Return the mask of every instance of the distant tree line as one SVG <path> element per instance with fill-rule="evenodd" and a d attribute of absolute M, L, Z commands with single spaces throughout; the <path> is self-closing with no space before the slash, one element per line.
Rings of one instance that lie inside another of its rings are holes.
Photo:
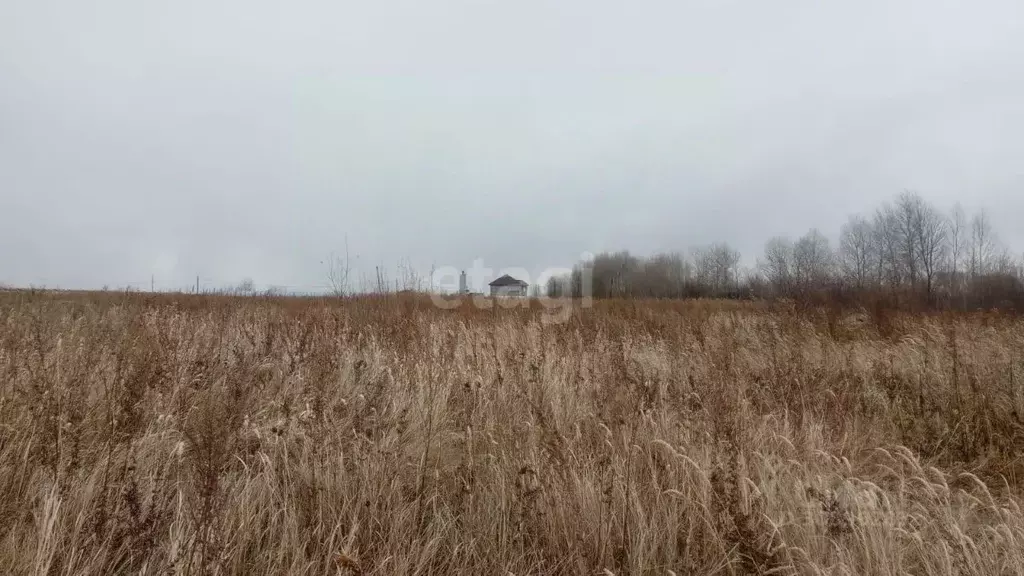
<path fill-rule="evenodd" d="M 705 297 L 752 298 L 786 298 L 801 301 L 883 299 L 898 304 L 964 308 L 1013 308 L 1024 311 L 1024 263 L 1001 243 L 984 211 L 969 216 L 958 204 L 949 213 L 939 210 L 916 193 L 905 192 L 866 215 L 853 215 L 841 228 L 836 247 L 816 228 L 798 238 L 776 237 L 768 240 L 754 268 L 742 268 L 740 253 L 724 242 L 701 247 L 686 254 L 676 252 L 640 257 L 625 251 L 599 254 L 592 261 L 579 263 L 570 275 L 550 279 L 546 288 L 549 296 L 581 295 L 587 281 L 594 298 L 680 298 Z"/>

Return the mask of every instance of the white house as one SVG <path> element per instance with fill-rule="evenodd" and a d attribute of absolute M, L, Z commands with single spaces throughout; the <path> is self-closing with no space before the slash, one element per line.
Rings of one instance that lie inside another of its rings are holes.
<path fill-rule="evenodd" d="M 498 278 L 490 283 L 490 296 L 526 297 L 528 293 L 528 288 L 529 284 L 521 280 L 516 279 L 506 274 Z"/>

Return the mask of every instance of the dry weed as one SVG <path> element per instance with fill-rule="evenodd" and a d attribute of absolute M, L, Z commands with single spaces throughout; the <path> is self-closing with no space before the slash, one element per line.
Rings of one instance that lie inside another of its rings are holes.
<path fill-rule="evenodd" d="M 995 315 L 836 315 L 734 302 L 599 302 L 561 324 L 543 323 L 539 309 L 441 310 L 416 297 L 328 300 L 8 292 L 0 298 L 0 574 L 118 574 L 1024 574 L 1024 514 L 1021 510 L 1024 432 L 1024 323 Z"/>

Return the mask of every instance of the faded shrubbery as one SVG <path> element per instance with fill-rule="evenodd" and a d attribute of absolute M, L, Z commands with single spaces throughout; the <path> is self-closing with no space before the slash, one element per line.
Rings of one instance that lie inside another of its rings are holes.
<path fill-rule="evenodd" d="M 599 301 L 560 324 L 543 323 L 540 308 L 441 310 L 415 296 L 334 300 L 9 292 L 0 295 L 0 570 L 5 574 L 780 574 L 1024 574 L 1024 524 L 1019 447 L 1024 444 L 1024 325 L 1002 314 L 909 315 L 886 309 L 858 311 L 720 301 Z"/>
<path fill-rule="evenodd" d="M 593 260 L 578 264 L 571 275 L 550 280 L 546 289 L 550 295 L 580 294 L 590 287 L 595 298 L 686 298 L 699 297 L 785 299 L 814 304 L 877 305 L 902 309 L 998 309 L 1024 311 L 1024 263 L 1001 244 L 984 211 L 969 218 L 959 206 L 944 214 L 916 194 L 904 193 L 869 216 L 855 215 L 840 229 L 837 246 L 816 228 L 794 241 L 785 237 L 769 238 L 754 268 L 742 268 L 740 254 L 725 243 L 693 249 L 690 254 L 668 253 L 643 257 L 624 252 L 598 254 Z"/>

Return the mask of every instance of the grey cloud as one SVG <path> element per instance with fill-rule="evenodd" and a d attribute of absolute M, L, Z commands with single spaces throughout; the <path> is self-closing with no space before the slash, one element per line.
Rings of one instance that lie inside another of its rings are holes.
<path fill-rule="evenodd" d="M 250 275 L 257 283 L 310 287 L 325 283 L 324 259 L 348 243 L 362 275 L 406 258 L 425 271 L 431 264 L 467 266 L 478 256 L 492 266 L 542 267 L 570 264 L 584 249 L 683 250 L 692 245 L 728 239 L 750 259 L 773 234 L 798 235 L 813 225 L 833 235 L 850 212 L 866 211 L 908 187 L 941 206 L 987 207 L 1004 241 L 1024 247 L 1021 155 L 1024 150 L 1024 7 L 1012 0 L 980 2 L 614 2 L 609 0 L 380 2 L 182 0 L 171 2 L 41 0 L 0 4 L 0 282 L 90 287 L 156 279 L 161 286 L 188 286 L 197 274 L 224 285 Z"/>

